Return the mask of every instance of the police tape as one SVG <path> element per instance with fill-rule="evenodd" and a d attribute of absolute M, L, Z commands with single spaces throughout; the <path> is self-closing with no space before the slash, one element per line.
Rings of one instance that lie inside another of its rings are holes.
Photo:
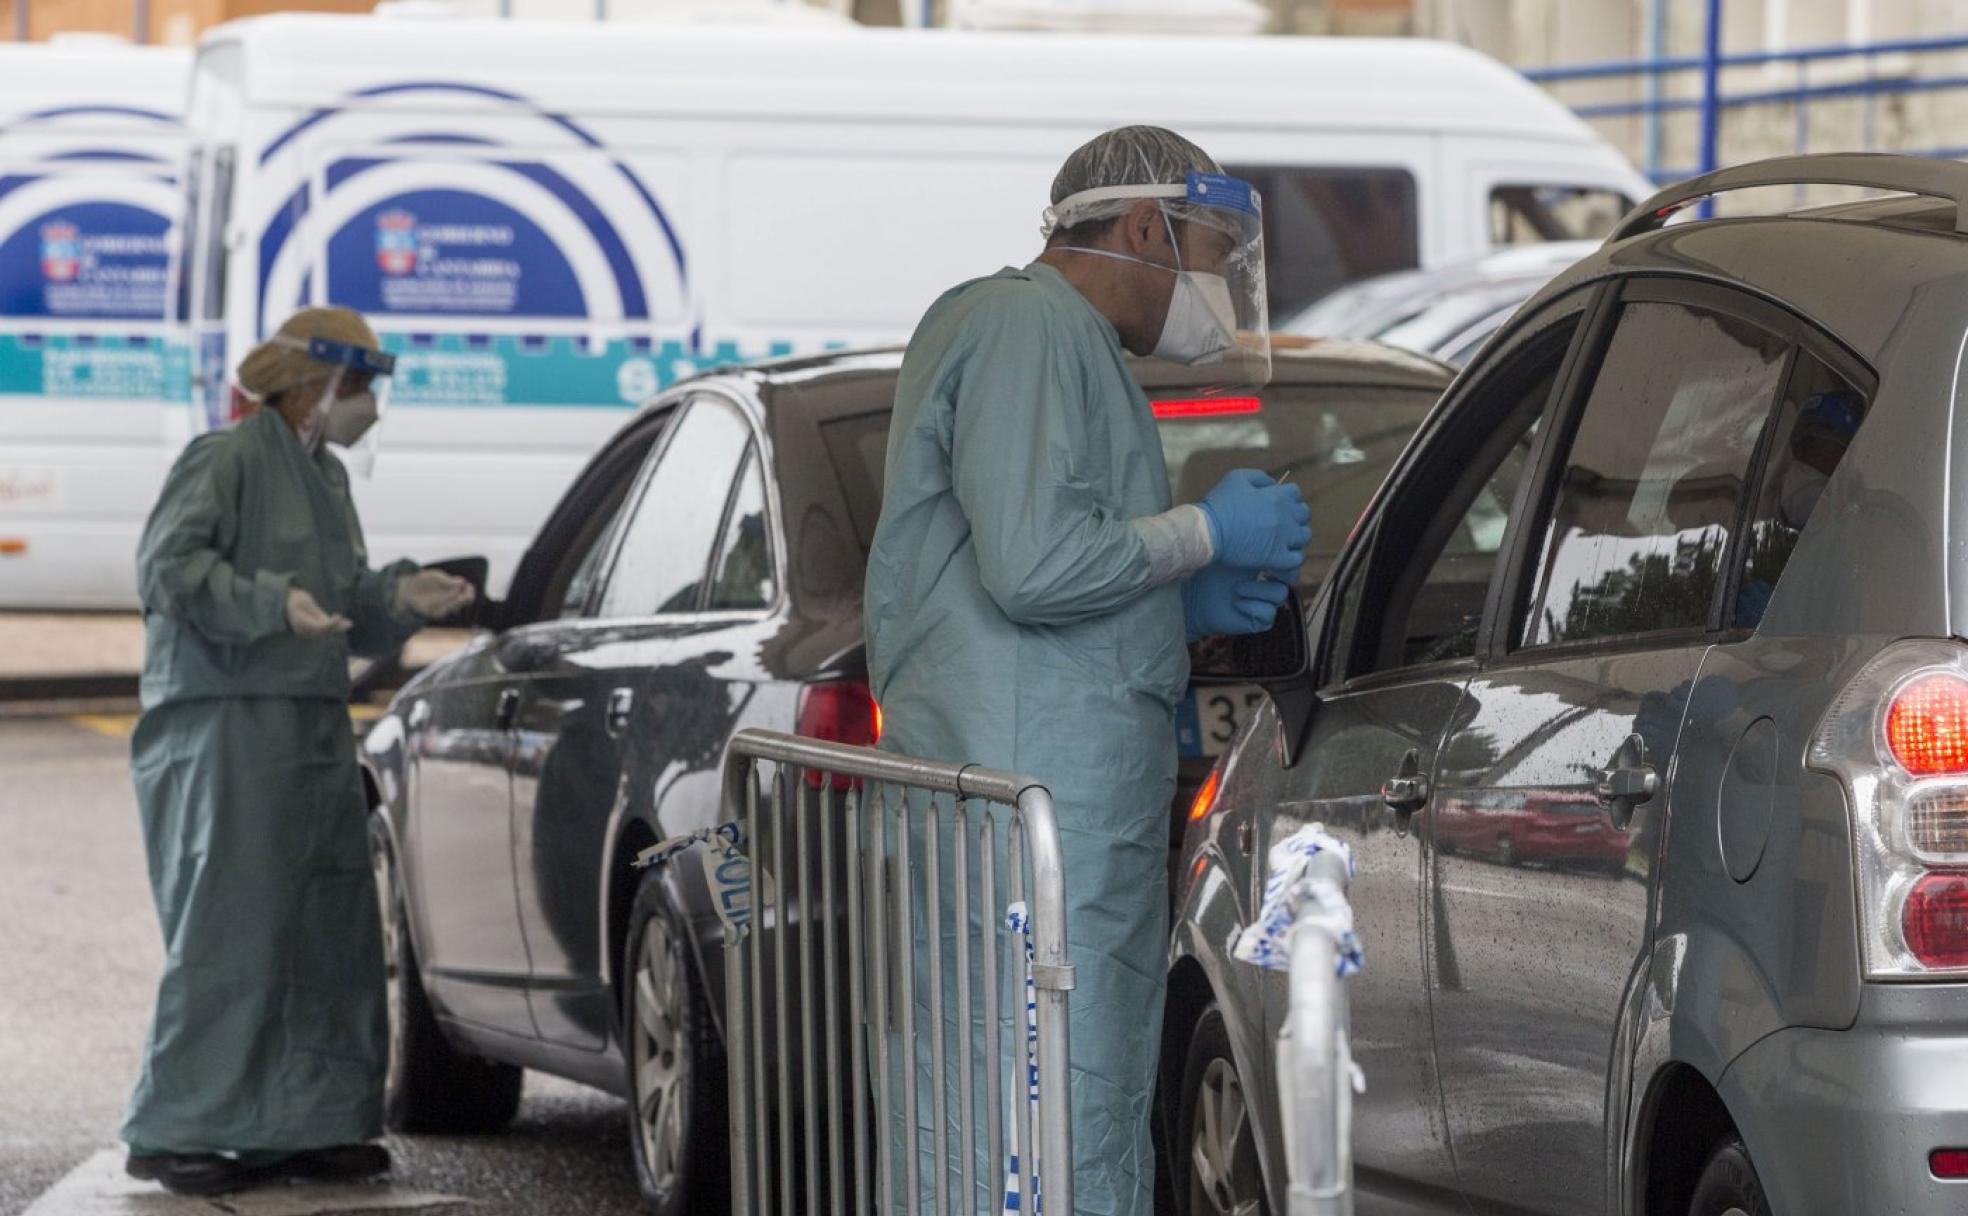
<path fill-rule="evenodd" d="M 1355 871 L 1350 847 L 1325 831 L 1323 824 L 1312 824 L 1272 846 L 1269 853 L 1270 870 L 1257 920 L 1233 935 L 1231 947 L 1233 958 L 1267 969 L 1288 970 L 1287 936 L 1304 901 L 1315 902 L 1335 929 L 1339 976 L 1343 978 L 1358 972 L 1364 965 L 1364 954 L 1354 930 L 1354 914 L 1344 892 L 1335 883 L 1309 876 L 1312 858 L 1328 851 L 1343 858 L 1349 878 Z"/>
<path fill-rule="evenodd" d="M 660 841 L 640 851 L 632 862 L 636 868 L 649 869 L 694 851 L 700 859 L 715 909 L 727 930 L 742 929 L 750 924 L 753 904 L 753 872 L 750 858 L 742 851 L 746 842 L 741 824 L 733 821 Z"/>

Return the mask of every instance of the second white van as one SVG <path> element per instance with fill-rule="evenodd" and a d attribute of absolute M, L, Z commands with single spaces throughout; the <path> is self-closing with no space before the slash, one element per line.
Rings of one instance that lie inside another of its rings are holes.
<path fill-rule="evenodd" d="M 959 281 L 1032 258 L 1052 175 L 1073 147 L 1111 125 L 1148 121 L 1184 131 L 1264 192 L 1273 315 L 1283 315 L 1356 278 L 1448 261 L 1512 240 L 1583 235 L 1645 192 L 1640 175 L 1575 117 L 1509 69 L 1463 48 L 1423 41 L 575 25 L 283 14 L 215 28 L 197 54 L 188 120 L 193 140 L 180 316 L 191 347 L 194 428 L 224 424 L 235 362 L 297 305 L 324 301 L 363 310 L 401 361 L 374 475 L 356 489 L 374 557 L 490 554 L 495 593 L 545 511 L 628 408 L 697 369 L 747 358 L 901 340 L 936 294 Z"/>

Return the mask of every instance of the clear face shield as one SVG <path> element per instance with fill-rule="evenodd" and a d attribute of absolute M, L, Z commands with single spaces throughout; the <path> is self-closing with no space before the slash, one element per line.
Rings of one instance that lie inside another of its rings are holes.
<path fill-rule="evenodd" d="M 1270 382 L 1271 360 L 1260 197 L 1250 183 L 1224 175 L 1191 172 L 1183 184 L 1100 187 L 1068 197 L 1047 211 L 1044 234 L 1090 220 L 1119 215 L 1138 198 L 1158 200 L 1174 253 L 1174 265 L 1147 263 L 1177 276 L 1168 313 L 1154 352 L 1159 382 L 1198 393 L 1257 388 Z M 1073 251 L 1139 261 L 1110 251 L 1070 246 Z"/>
<path fill-rule="evenodd" d="M 330 367 L 299 435 L 311 452 L 324 442 L 332 446 L 349 469 L 363 477 L 371 476 L 379 448 L 379 425 L 385 415 L 396 357 L 381 350 L 319 338 L 305 341 L 275 337 L 277 343 L 305 350 L 311 358 Z"/>

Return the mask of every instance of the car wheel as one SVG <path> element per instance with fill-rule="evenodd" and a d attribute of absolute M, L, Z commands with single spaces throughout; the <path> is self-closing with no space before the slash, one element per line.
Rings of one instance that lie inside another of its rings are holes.
<path fill-rule="evenodd" d="M 1498 837 L 1495 853 L 1497 862 L 1506 867 L 1514 866 L 1517 860 L 1517 849 L 1511 837 L 1506 835 Z"/>
<path fill-rule="evenodd" d="M 396 1132 L 473 1134 L 496 1132 L 507 1126 L 517 1112 L 523 1085 L 523 1069 L 457 1051 L 445 1036 L 424 989 L 408 925 L 400 879 L 387 833 L 379 822 L 371 820 L 371 854 L 382 921 L 388 994 L 389 1053 L 385 1094 L 386 1125 Z"/>
<path fill-rule="evenodd" d="M 1192 1033 L 1179 1106 L 1179 1131 L 1171 1155 L 1177 1171 L 1176 1188 L 1179 1209 L 1187 1216 L 1261 1216 L 1266 1210 L 1263 1180 L 1246 1092 L 1235 1067 L 1224 1019 L 1214 1003 L 1203 1014 Z"/>
<path fill-rule="evenodd" d="M 629 1068 L 631 1139 L 639 1187 L 649 1208 L 660 1216 L 722 1210 L 729 1180 L 724 1059 L 702 983 L 689 961 L 684 928 L 656 874 L 645 876 L 632 908 L 623 964 L 625 1057 Z"/>
<path fill-rule="evenodd" d="M 1740 1139 L 1731 1138 L 1718 1147 L 1710 1157 L 1699 1179 L 1689 1210 L 1689 1216 L 1770 1216 L 1771 1208 L 1756 1172 Z"/>

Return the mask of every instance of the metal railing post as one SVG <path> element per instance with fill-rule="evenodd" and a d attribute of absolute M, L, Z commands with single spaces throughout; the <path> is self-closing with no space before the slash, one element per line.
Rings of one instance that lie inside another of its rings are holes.
<path fill-rule="evenodd" d="M 748 946 L 757 924 L 758 876 L 754 874 L 746 925 L 726 927 L 724 945 L 725 1018 L 728 1092 L 732 1096 L 728 1103 L 732 1208 L 735 1216 L 748 1216 L 755 1209 L 751 1190 L 753 1143 L 749 1104 L 739 1096 L 751 1093 L 750 1071 L 753 1059 L 745 1028 L 750 1023 L 746 977 Z M 752 819 L 755 823 L 756 780 L 754 767 L 747 763 L 740 770 Z"/>
<path fill-rule="evenodd" d="M 1707 0 L 1702 69 L 1700 172 L 1708 173 L 1717 167 L 1720 105 L 1719 78 L 1721 61 L 1720 44 L 1722 16 L 1722 0 Z"/>
<path fill-rule="evenodd" d="M 1045 1204 L 1055 1213 L 1075 1212 L 1070 1131 L 1070 1104 L 1068 996 L 1076 981 L 1067 946 L 1063 864 L 1051 796 L 1047 790 L 1034 786 L 1020 792 L 1017 804 L 1030 856 L 1030 880 L 1034 951 L 1032 970 L 1038 1003 L 1040 1124 L 1039 1163 L 1049 1168 L 1044 1178 Z"/>
<path fill-rule="evenodd" d="M 1276 1058 L 1288 1178 L 1288 1216 L 1353 1216 L 1351 1129 L 1352 1066 L 1347 1044 L 1351 1026 L 1344 982 L 1339 976 L 1341 928 L 1315 899 L 1303 900 L 1284 939 L 1289 962 L 1289 1007 Z M 1308 860 L 1305 881 L 1333 884 L 1343 893 L 1348 885 L 1347 861 L 1335 852 L 1321 852 Z"/>

